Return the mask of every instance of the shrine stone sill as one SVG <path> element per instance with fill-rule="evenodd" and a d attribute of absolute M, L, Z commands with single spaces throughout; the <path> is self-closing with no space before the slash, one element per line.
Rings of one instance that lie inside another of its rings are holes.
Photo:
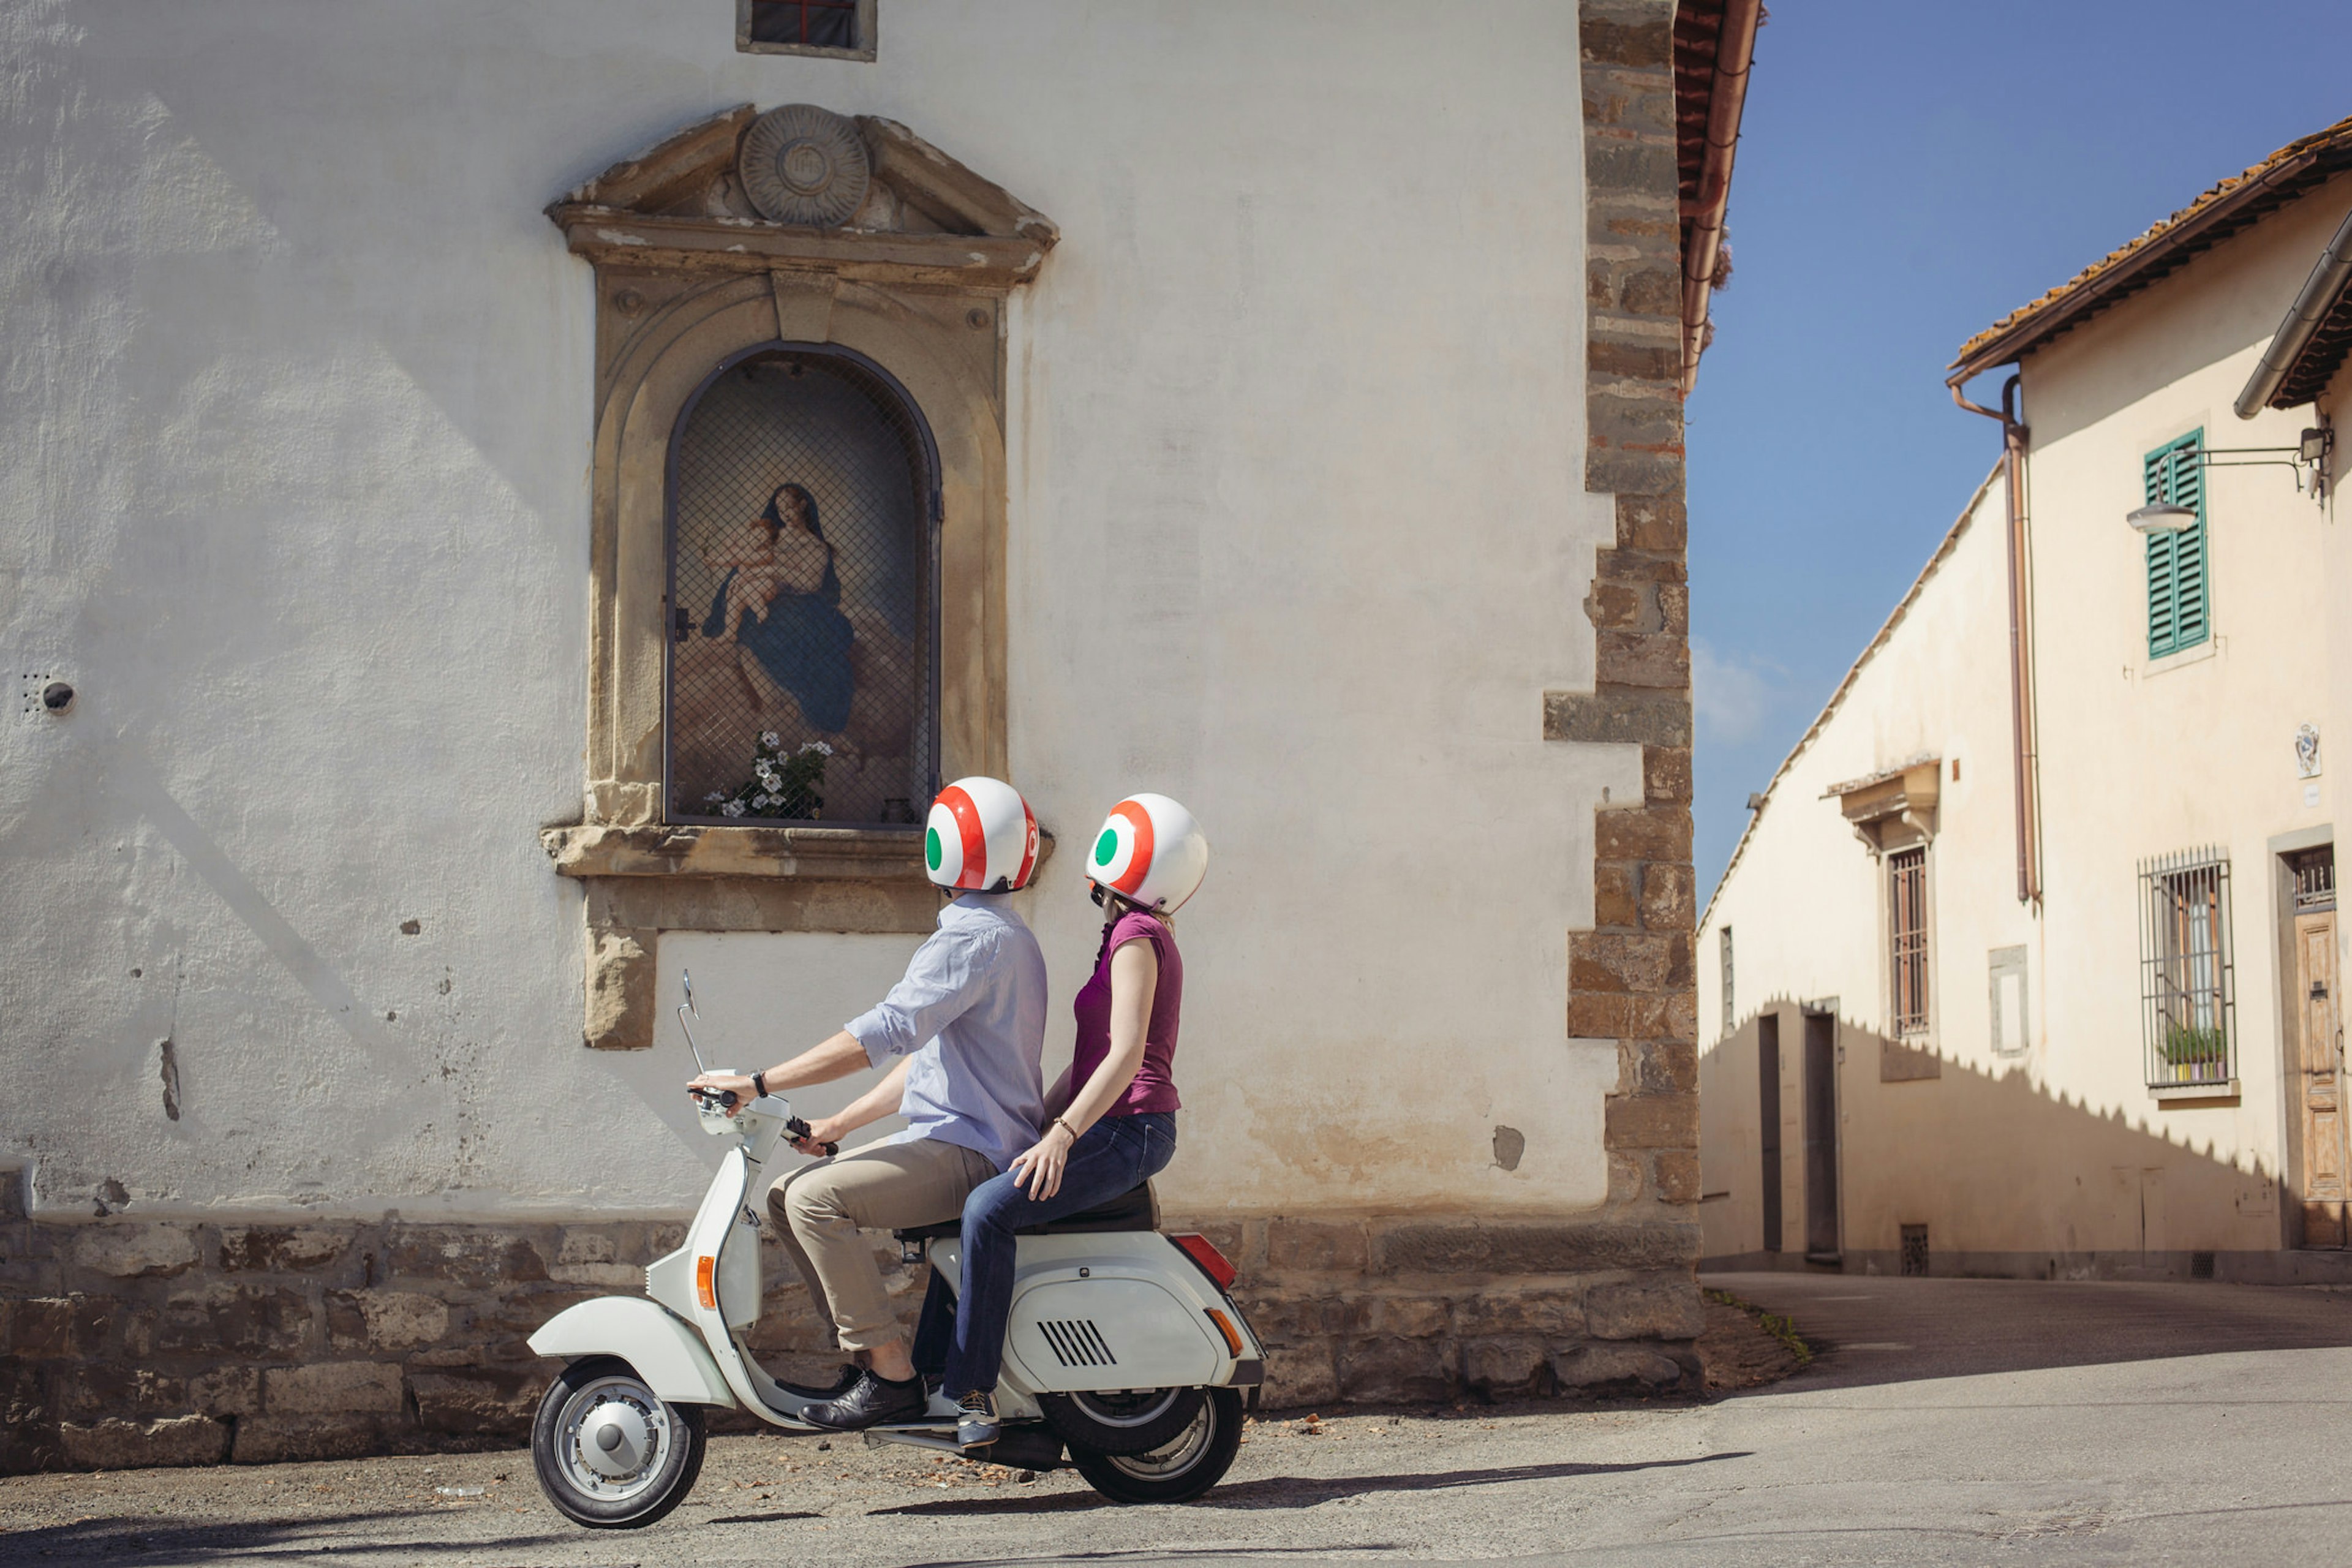
<path fill-rule="evenodd" d="M 698 825 L 604 826 L 585 825 L 543 829 L 541 841 L 559 874 L 577 879 L 659 877 L 784 879 L 922 882 L 926 880 L 921 827 L 735 826 Z"/>
<path fill-rule="evenodd" d="M 2241 1100 L 2241 1081 L 2233 1078 L 2225 1082 L 2179 1083 L 2150 1086 L 2149 1091 L 2152 1099 L 2159 1102 L 2188 1102 L 2191 1104 L 2236 1105 Z"/>

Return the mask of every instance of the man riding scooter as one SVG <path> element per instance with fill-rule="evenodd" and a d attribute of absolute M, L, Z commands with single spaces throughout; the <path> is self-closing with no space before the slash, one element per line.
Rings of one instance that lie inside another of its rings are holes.
<path fill-rule="evenodd" d="M 937 886 L 958 892 L 887 997 L 819 1046 L 760 1074 L 702 1074 L 688 1090 L 733 1091 L 743 1103 L 775 1091 L 833 1080 L 897 1058 L 891 1071 L 866 1095 L 795 1142 L 803 1152 L 819 1156 L 851 1131 L 897 1111 L 908 1118 L 903 1133 L 790 1173 L 770 1187 L 768 1209 L 818 1310 L 852 1361 L 832 1389 L 794 1391 L 834 1395 L 803 1413 L 811 1423 L 844 1430 L 922 1418 L 929 1403 L 863 1229 L 908 1228 L 957 1219 L 971 1191 L 998 1174 L 1034 1141 L 1044 1116 L 1042 1051 L 1047 1004 L 1045 964 L 1036 939 L 1003 896 L 1024 887 L 1037 867 L 1039 837 L 1034 817 L 1018 792 L 997 779 L 974 775 L 948 785 L 930 806 L 925 837 L 926 873 Z"/>

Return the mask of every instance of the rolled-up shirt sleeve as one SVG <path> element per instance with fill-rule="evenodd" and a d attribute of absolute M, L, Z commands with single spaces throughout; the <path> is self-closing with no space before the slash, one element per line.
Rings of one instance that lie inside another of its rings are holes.
<path fill-rule="evenodd" d="M 905 975 L 879 1004 L 844 1026 L 864 1047 L 872 1065 L 881 1066 L 887 1058 L 906 1055 L 919 1048 L 972 1005 L 983 989 L 988 971 L 984 950 L 988 938 L 945 927 L 926 940 L 911 959 Z"/>

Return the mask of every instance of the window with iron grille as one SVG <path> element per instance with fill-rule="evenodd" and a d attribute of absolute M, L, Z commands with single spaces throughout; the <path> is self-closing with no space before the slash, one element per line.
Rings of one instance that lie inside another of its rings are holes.
<path fill-rule="evenodd" d="M 2144 459 L 2144 489 L 2147 503 L 2180 505 L 2195 510 L 2198 521 L 2189 528 L 2175 531 L 2150 531 L 2146 537 L 2148 654 L 2154 658 L 2204 644 L 2210 637 L 2207 535 L 2200 429 L 2147 454 Z"/>
<path fill-rule="evenodd" d="M 2235 1078 L 2229 866 L 2219 849 L 2206 848 L 2145 862 L 2140 867 L 2144 1016 L 2148 1084 L 2154 1087 L 2186 1084 L 2225 1085 Z"/>
<path fill-rule="evenodd" d="M 2336 909 L 2336 885 L 2333 845 L 2296 853 L 2288 857 L 2288 863 L 2294 879 L 2294 910 L 2296 914 L 2328 912 Z"/>
<path fill-rule="evenodd" d="M 1892 1008 L 1895 1032 L 1901 1037 L 1925 1034 L 1928 1026 L 1929 957 L 1927 941 L 1927 858 L 1924 847 L 1897 851 L 1887 856 L 1893 985 Z"/>
<path fill-rule="evenodd" d="M 737 48 L 742 52 L 808 55 L 872 61 L 876 57 L 876 0 L 737 0 Z"/>
<path fill-rule="evenodd" d="M 839 349 L 784 344 L 725 365 L 686 407 L 673 446 L 670 472 L 667 798 L 669 821 L 746 824 L 815 820 L 844 826 L 913 825 L 936 790 L 936 455 L 928 428 L 901 387 L 871 362 Z"/>

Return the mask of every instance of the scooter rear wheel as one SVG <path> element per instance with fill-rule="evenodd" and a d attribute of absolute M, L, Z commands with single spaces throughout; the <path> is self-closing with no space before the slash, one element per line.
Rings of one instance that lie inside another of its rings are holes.
<path fill-rule="evenodd" d="M 649 1525 L 673 1510 L 691 1489 L 706 1452 L 703 1415 L 700 1405 L 669 1404 L 659 1399 L 625 1361 L 616 1357 L 593 1357 L 571 1363 L 551 1384 L 535 1420 L 531 1442 L 535 1474 L 546 1497 L 563 1515 L 590 1529 L 629 1529 Z"/>
<path fill-rule="evenodd" d="M 1158 1389 L 1120 1394 L 1087 1393 L 1038 1394 L 1038 1403 L 1047 1422 L 1067 1443 L 1107 1454 L 1138 1454 L 1159 1449 L 1194 1423 L 1206 1391 L 1195 1387 Z"/>
<path fill-rule="evenodd" d="M 1142 1454 L 1109 1455 L 1072 1443 L 1068 1449 L 1073 1463 L 1097 1491 L 1116 1502 L 1133 1504 L 1184 1502 L 1202 1495 L 1223 1479 L 1236 1456 L 1242 1435 L 1243 1411 L 1241 1394 L 1230 1388 L 1209 1389 L 1192 1422 L 1161 1447 Z"/>

